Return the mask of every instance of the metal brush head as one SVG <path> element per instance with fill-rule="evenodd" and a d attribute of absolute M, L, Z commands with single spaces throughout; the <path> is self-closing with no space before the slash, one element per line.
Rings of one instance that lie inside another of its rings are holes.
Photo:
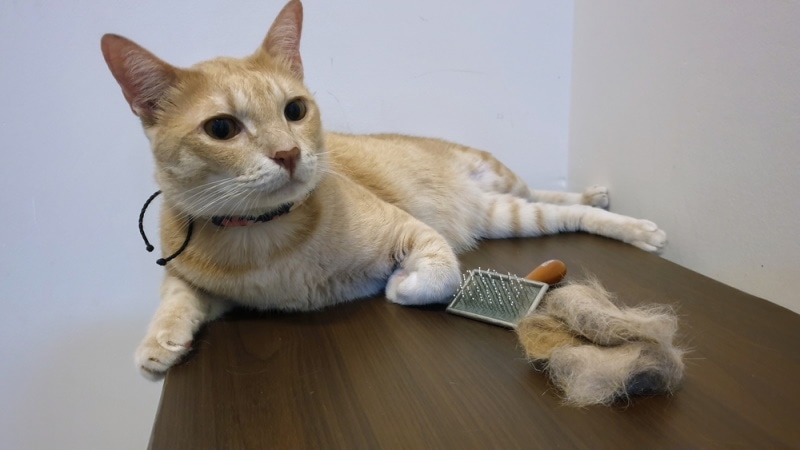
<path fill-rule="evenodd" d="M 450 304 L 447 308 L 448 312 L 514 329 L 518 321 L 538 306 L 549 286 L 548 284 L 516 277 L 509 274 L 505 275 L 492 271 L 478 269 L 469 271 L 463 277 L 461 287 Z"/>

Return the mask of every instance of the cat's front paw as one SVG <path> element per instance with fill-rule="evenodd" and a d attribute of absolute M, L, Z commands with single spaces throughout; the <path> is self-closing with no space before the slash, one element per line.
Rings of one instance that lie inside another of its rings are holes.
<path fill-rule="evenodd" d="M 666 233 L 662 230 L 653 222 L 646 220 L 636 220 L 632 227 L 631 239 L 628 240 L 629 243 L 639 248 L 649 252 L 660 253 L 667 244 L 667 238 Z"/>
<path fill-rule="evenodd" d="M 151 330 L 136 350 L 135 357 L 135 363 L 144 377 L 155 381 L 164 377 L 169 368 L 178 363 L 192 349 L 193 329 L 191 323 L 184 324 L 184 320 L 177 319 L 168 324 L 156 327 L 157 329 Z"/>
<path fill-rule="evenodd" d="M 404 305 L 418 305 L 448 302 L 458 287 L 460 282 L 458 267 L 440 267 L 411 271 L 400 269 L 396 270 L 389 279 L 386 288 L 386 296 L 392 302 Z"/>
<path fill-rule="evenodd" d="M 605 209 L 608 208 L 609 202 L 609 198 L 608 189 L 604 186 L 591 186 L 582 192 L 582 204 Z"/>

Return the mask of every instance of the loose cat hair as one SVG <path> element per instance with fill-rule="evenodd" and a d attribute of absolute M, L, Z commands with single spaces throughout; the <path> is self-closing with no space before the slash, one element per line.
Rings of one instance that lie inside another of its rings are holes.
<path fill-rule="evenodd" d="M 679 388 L 684 375 L 683 349 L 674 344 L 678 328 L 678 319 L 671 307 L 664 305 L 621 306 L 597 279 L 591 277 L 584 281 L 572 281 L 557 289 L 549 291 L 537 310 L 523 318 L 516 329 L 519 340 L 527 356 L 534 366 L 546 372 L 562 393 L 567 404 L 582 406 L 630 401 L 631 396 L 670 394 Z"/>
<path fill-rule="evenodd" d="M 101 40 L 102 53 L 134 114 L 140 119 L 154 156 L 157 182 L 163 194 L 160 225 L 162 253 L 171 256 L 186 240 L 188 224 L 194 224 L 190 243 L 181 254 L 168 262 L 161 290 L 161 301 L 134 359 L 145 376 L 158 379 L 188 352 L 197 329 L 237 304 L 260 309 L 311 310 L 385 291 L 387 299 L 405 306 L 447 301 L 459 285 L 459 264 L 455 254 L 475 246 L 479 239 L 534 236 L 579 230 L 622 240 L 648 251 L 658 251 L 665 243 L 665 234 L 654 223 L 607 212 L 607 189 L 595 186 L 582 193 L 535 191 L 489 153 L 437 139 L 395 135 L 353 135 L 323 131 L 320 110 L 304 83 L 299 46 L 302 24 L 302 6 L 299 0 L 290 0 L 279 13 L 258 50 L 242 59 L 221 57 L 183 68 L 172 66 L 126 38 L 108 33 Z M 269 221 L 255 223 L 248 219 L 274 211 L 290 203 L 291 211 Z"/>

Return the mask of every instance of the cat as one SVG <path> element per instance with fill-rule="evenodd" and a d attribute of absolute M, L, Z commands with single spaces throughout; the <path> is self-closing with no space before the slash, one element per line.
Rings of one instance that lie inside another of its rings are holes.
<path fill-rule="evenodd" d="M 256 53 L 241 59 L 220 57 L 185 68 L 174 67 L 126 38 L 108 33 L 101 38 L 102 55 L 134 114 L 139 117 L 154 154 L 157 181 L 163 194 L 160 228 L 164 254 L 174 253 L 187 241 L 184 251 L 170 258 L 160 291 L 161 299 L 145 337 L 135 353 L 135 362 L 144 376 L 158 380 L 190 351 L 195 332 L 205 323 L 215 319 L 235 305 L 261 309 L 304 311 L 376 294 L 384 288 L 386 299 L 404 306 L 447 302 L 460 284 L 460 269 L 456 254 L 474 246 L 480 239 L 535 236 L 570 231 L 583 231 L 621 240 L 648 251 L 658 251 L 666 244 L 666 234 L 653 223 L 607 212 L 608 194 L 604 187 L 593 187 L 579 193 L 530 190 L 520 178 L 488 153 L 437 139 L 393 135 L 352 135 L 323 131 L 319 108 L 303 82 L 303 67 L 299 49 L 303 10 L 299 0 L 290 0 L 279 13 Z"/>

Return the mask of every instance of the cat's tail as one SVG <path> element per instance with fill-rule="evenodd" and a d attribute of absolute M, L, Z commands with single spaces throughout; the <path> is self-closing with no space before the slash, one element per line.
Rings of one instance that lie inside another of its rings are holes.
<path fill-rule="evenodd" d="M 534 202 L 509 194 L 484 193 L 486 208 L 484 212 L 481 237 L 486 238 L 531 237 L 567 232 L 581 231 L 616 239 L 633 245 L 646 251 L 659 252 L 666 243 L 666 234 L 653 222 L 633 218 L 609 212 L 605 210 L 585 205 L 558 205 Z"/>

